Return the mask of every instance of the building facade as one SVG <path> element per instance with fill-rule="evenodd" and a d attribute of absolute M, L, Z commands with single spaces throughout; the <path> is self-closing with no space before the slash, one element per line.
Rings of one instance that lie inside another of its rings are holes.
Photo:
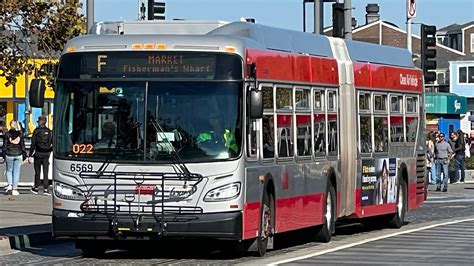
<path fill-rule="evenodd" d="M 49 117 L 48 122 L 48 126 L 52 129 L 54 90 L 47 86 L 45 97 L 46 99 L 44 108 L 31 108 L 27 111 L 27 88 L 32 79 L 35 78 L 34 74 L 32 75 L 22 75 L 17 78 L 17 82 L 14 84 L 9 86 L 5 86 L 6 80 L 4 77 L 0 77 L 0 120 L 5 121 L 8 127 L 11 120 L 19 120 L 26 129 L 26 117 L 29 116 L 28 132 L 30 135 L 36 126 L 37 118 L 41 115 L 45 115 Z M 38 69 L 47 60 L 39 59 L 31 59 Z"/>

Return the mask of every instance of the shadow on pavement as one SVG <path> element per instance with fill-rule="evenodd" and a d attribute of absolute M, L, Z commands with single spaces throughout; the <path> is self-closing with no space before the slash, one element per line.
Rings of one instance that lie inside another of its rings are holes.
<path fill-rule="evenodd" d="M 0 228 L 0 235 L 27 235 L 32 233 L 41 232 L 51 232 L 51 226 L 50 222 L 45 224 L 38 224 L 32 225 L 16 226 L 10 227 Z"/>

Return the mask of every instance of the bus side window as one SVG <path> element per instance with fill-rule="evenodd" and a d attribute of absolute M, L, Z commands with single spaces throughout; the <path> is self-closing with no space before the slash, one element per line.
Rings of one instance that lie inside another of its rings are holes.
<path fill-rule="evenodd" d="M 328 129 L 327 133 L 328 135 L 328 151 L 329 155 L 337 155 L 338 151 L 338 130 L 337 103 L 337 92 L 328 90 L 327 93 L 328 98 L 327 101 L 327 110 L 328 114 L 327 117 Z"/>
<path fill-rule="evenodd" d="M 296 143 L 297 153 L 298 156 L 310 156 L 312 153 L 311 125 L 310 100 L 310 90 L 305 88 L 295 88 L 295 92 L 296 120 L 296 135 L 297 139 Z"/>
<path fill-rule="evenodd" d="M 326 138 L 325 140 L 326 132 L 326 127 L 325 104 L 325 95 L 324 90 L 316 89 L 313 91 L 314 107 L 313 123 L 314 137 L 314 152 L 316 157 L 326 156 Z"/>
<path fill-rule="evenodd" d="M 293 133 L 293 117 L 292 110 L 294 110 L 293 103 L 293 88 L 285 87 L 276 87 L 276 92 L 277 126 L 277 137 L 278 157 L 283 158 L 293 157 L 294 153 Z"/>
<path fill-rule="evenodd" d="M 247 127 L 248 133 L 247 132 L 248 141 L 248 147 L 247 151 L 248 155 L 249 158 L 253 158 L 257 157 L 257 151 L 258 153 L 257 146 L 257 121 L 253 119 L 248 119 L 248 123 Z"/>
<path fill-rule="evenodd" d="M 374 152 L 388 152 L 388 127 L 387 104 L 387 95 L 383 94 L 374 94 L 374 145 Z"/>
<path fill-rule="evenodd" d="M 361 153 L 373 153 L 372 144 L 372 133 L 371 110 L 371 103 L 372 97 L 371 93 L 367 92 L 359 92 L 358 101 L 359 125 L 359 144 Z"/>
<path fill-rule="evenodd" d="M 263 158 L 274 158 L 274 120 L 273 115 L 264 115 L 263 120 L 262 118 L 263 128 Z"/>
<path fill-rule="evenodd" d="M 404 119 L 402 114 L 403 110 L 403 96 L 399 95 L 391 95 L 390 98 L 390 143 L 404 143 L 404 129 L 403 127 L 404 123 Z"/>
<path fill-rule="evenodd" d="M 275 127 L 274 126 L 274 105 L 273 86 L 269 85 L 262 86 L 263 96 L 263 100 L 264 114 L 262 120 L 262 129 L 263 141 L 262 146 L 263 154 L 263 158 L 274 158 L 274 151 L 275 147 L 274 134 Z"/>
<path fill-rule="evenodd" d="M 360 119 L 360 143 L 361 153 L 370 153 L 372 152 L 371 129 L 371 127 L 372 129 L 370 116 L 361 116 Z"/>

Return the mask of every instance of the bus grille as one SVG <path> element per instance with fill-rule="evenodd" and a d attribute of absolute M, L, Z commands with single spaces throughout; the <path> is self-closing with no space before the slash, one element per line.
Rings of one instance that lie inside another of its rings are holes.
<path fill-rule="evenodd" d="M 198 185 L 204 180 L 200 174 L 137 172 L 83 172 L 79 174 L 84 181 L 84 185 L 77 186 L 85 193 L 85 200 L 81 205 L 81 210 L 88 216 L 95 214 L 103 214 L 115 221 L 125 218 L 137 219 L 147 217 L 165 223 L 171 221 L 188 221 L 197 218 L 192 215 L 203 213 L 202 208 L 195 206 L 182 206 L 175 204 L 178 202 L 189 201 L 198 190 Z"/>

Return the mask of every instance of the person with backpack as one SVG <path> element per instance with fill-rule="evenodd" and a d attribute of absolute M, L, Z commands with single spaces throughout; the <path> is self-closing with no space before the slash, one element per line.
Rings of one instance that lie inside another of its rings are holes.
<path fill-rule="evenodd" d="M 35 194 L 39 194 L 41 167 L 42 165 L 43 179 L 43 194 L 50 195 L 49 188 L 48 172 L 49 168 L 49 160 L 50 154 L 52 150 L 52 132 L 46 125 L 47 120 L 46 116 L 40 116 L 38 119 L 38 127 L 34 130 L 31 141 L 31 145 L 29 155 L 29 161 L 31 164 L 31 159 L 34 158 L 34 164 L 35 176 L 34 185 L 30 191 Z"/>

